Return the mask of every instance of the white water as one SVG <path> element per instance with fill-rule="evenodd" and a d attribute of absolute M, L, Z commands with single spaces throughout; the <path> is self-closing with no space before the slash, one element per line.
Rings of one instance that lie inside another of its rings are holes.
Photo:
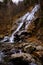
<path fill-rule="evenodd" d="M 25 28 L 26 29 L 27 29 L 29 25 L 32 21 L 33 19 L 37 19 L 36 18 L 34 14 L 40 9 L 40 5 L 35 5 L 35 6 L 28 17 L 27 16 L 27 20 L 26 18 L 27 22 Z"/>
<path fill-rule="evenodd" d="M 27 29 L 29 25 L 32 21 L 33 20 L 35 19 L 35 15 L 34 15 L 40 8 L 40 6 L 39 5 L 35 5 L 35 6 L 31 12 L 30 13 L 28 12 L 22 17 L 21 18 L 21 22 L 16 30 L 14 31 L 9 39 L 9 41 L 9 42 L 14 43 L 14 37 L 15 39 L 14 35 L 18 32 L 19 32 L 21 27 L 22 27 L 25 22 L 26 24 L 25 29 Z M 4 38 L 3 42 L 7 40 L 5 39 L 8 39 L 8 38 Z"/>

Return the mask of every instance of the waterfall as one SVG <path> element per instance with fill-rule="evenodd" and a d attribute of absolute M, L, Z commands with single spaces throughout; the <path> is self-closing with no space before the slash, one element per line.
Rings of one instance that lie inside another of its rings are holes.
<path fill-rule="evenodd" d="M 32 10 L 31 12 L 27 12 L 24 16 L 20 18 L 21 20 L 20 24 L 19 25 L 15 31 L 14 31 L 10 37 L 4 38 L 4 40 L 2 40 L 3 42 L 9 39 L 9 42 L 14 43 L 15 34 L 19 32 L 25 22 L 26 26 L 25 24 L 25 31 L 27 29 L 29 25 L 32 21 L 33 20 L 34 22 L 35 18 L 36 20 L 35 13 L 38 13 L 36 12 L 40 9 L 40 5 L 38 4 L 39 5 L 35 5 L 35 6 Z M 18 21 L 19 21 L 19 20 L 18 19 Z"/>
<path fill-rule="evenodd" d="M 25 27 L 26 30 L 27 28 L 33 19 L 35 19 L 35 15 L 34 14 L 39 10 L 40 6 L 39 5 L 35 5 L 35 7 L 33 9 L 30 13 L 28 11 L 22 18 L 22 20 L 20 24 L 16 30 L 16 32 L 15 30 L 10 38 L 10 41 L 13 42 L 14 36 L 15 33 L 18 32 L 24 23 L 25 22 L 26 24 L 25 20 L 28 21 Z"/>

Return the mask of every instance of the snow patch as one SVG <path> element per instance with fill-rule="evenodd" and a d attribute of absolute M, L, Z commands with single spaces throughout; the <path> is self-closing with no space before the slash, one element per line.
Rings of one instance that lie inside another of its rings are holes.
<path fill-rule="evenodd" d="M 0 2 L 3 2 L 3 0 L 0 0 Z"/>
<path fill-rule="evenodd" d="M 22 1 L 24 0 L 12 0 L 13 3 L 18 4 L 18 2 Z"/>

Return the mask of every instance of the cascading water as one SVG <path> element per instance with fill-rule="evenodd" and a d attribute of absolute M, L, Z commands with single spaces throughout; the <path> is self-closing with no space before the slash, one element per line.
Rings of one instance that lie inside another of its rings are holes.
<path fill-rule="evenodd" d="M 14 39 L 13 41 L 15 33 L 19 32 L 20 28 L 21 28 L 25 21 L 24 21 L 27 17 L 29 14 L 28 12 L 27 14 L 25 14 L 22 18 L 22 20 L 20 24 L 16 30 L 15 30 L 10 38 L 10 42 L 14 42 Z"/>
<path fill-rule="evenodd" d="M 36 19 L 35 14 L 35 12 L 36 14 L 39 9 L 40 9 L 40 5 L 38 4 L 39 5 L 35 5 L 35 6 L 31 12 L 29 13 L 28 11 L 22 18 L 21 16 L 21 21 L 18 27 L 12 34 L 10 37 L 3 37 L 5 38 L 1 41 L 0 42 L 6 42 L 4 41 L 9 40 L 9 42 L 14 43 L 15 34 L 19 32 L 25 22 L 25 25 L 26 23 L 24 31 L 25 29 L 26 31 L 29 25 L 32 21 L 33 20 L 35 20 Z"/>
<path fill-rule="evenodd" d="M 32 21 L 34 19 L 35 20 L 36 19 L 35 14 L 40 8 L 40 5 L 35 5 L 35 6 L 28 17 L 27 16 L 26 22 L 27 20 L 27 23 L 25 27 L 27 29 L 29 25 Z"/>
<path fill-rule="evenodd" d="M 20 29 L 24 23 L 25 22 L 26 24 L 25 20 L 29 22 L 26 23 L 29 23 L 25 26 L 26 30 L 28 26 L 32 21 L 34 18 L 35 20 L 35 15 L 34 14 L 39 10 L 40 6 L 39 5 L 35 5 L 35 6 L 31 12 L 29 13 L 28 11 L 22 18 L 22 20 L 20 24 L 16 30 L 16 32 L 15 30 L 10 38 L 10 41 L 13 42 L 14 36 L 14 35 L 17 31 L 18 33 Z"/>

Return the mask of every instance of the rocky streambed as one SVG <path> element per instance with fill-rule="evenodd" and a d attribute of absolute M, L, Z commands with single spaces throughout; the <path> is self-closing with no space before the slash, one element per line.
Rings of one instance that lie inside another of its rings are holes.
<path fill-rule="evenodd" d="M 25 65 L 23 64 L 28 65 L 43 65 L 43 45 L 40 41 L 35 39 L 37 41 L 33 42 L 35 41 L 28 41 L 30 42 L 26 41 L 28 42 L 21 42 L 23 43 L 20 42 L 15 44 L 11 43 L 13 44 L 9 43 L 0 44 L 0 65 L 20 65 L 18 64 Z"/>

